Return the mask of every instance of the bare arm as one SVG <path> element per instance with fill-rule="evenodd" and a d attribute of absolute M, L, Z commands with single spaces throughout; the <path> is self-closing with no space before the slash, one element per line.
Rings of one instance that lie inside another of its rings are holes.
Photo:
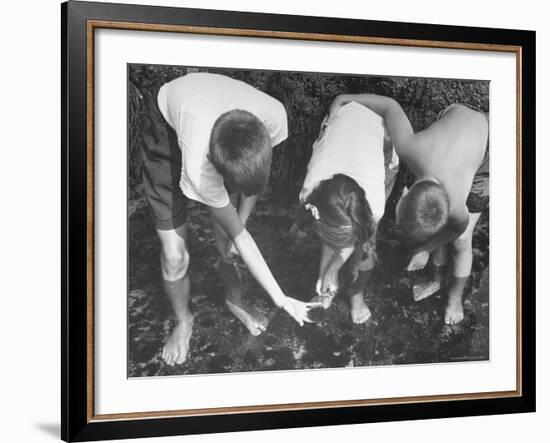
<path fill-rule="evenodd" d="M 285 304 L 287 298 L 282 291 L 272 274 L 256 244 L 249 232 L 244 228 L 240 234 L 232 239 L 241 257 L 254 277 L 268 293 L 276 306 L 281 307 Z"/>
<path fill-rule="evenodd" d="M 246 196 L 243 193 L 240 198 L 238 213 L 239 217 L 244 225 L 245 225 L 253 210 L 256 204 L 258 199 L 258 195 Z"/>
<path fill-rule="evenodd" d="M 258 199 L 258 195 L 246 196 L 244 194 L 240 194 L 239 203 L 238 216 L 241 221 L 243 226 L 245 226 L 253 210 Z M 233 242 L 231 240 L 226 246 L 225 254 L 229 258 L 238 256 L 239 254 Z"/>
<path fill-rule="evenodd" d="M 457 238 L 466 230 L 468 225 L 469 217 L 468 213 L 466 212 L 463 217 L 456 221 L 451 221 L 436 235 L 429 241 L 419 249 L 424 250 L 430 253 L 437 249 L 441 246 L 445 245 L 453 241 Z"/>
<path fill-rule="evenodd" d="M 407 116 L 399 104 L 393 99 L 389 97 L 372 94 L 343 94 L 336 97 L 331 105 L 329 112 L 329 118 L 334 115 L 339 108 L 344 105 L 351 102 L 356 102 L 370 109 L 384 119 L 391 137 L 396 147 L 400 146 L 407 143 L 410 137 L 414 135 L 413 129 Z"/>
<path fill-rule="evenodd" d="M 277 306 L 282 306 L 286 298 L 275 280 L 266 263 L 254 240 L 245 228 L 239 216 L 232 205 L 230 204 L 222 208 L 209 208 L 212 216 L 233 242 L 244 262 L 256 279 L 268 293 Z"/>
<path fill-rule="evenodd" d="M 320 258 L 318 277 L 316 284 L 315 290 L 318 295 L 322 295 L 322 291 L 323 279 L 326 271 L 336 251 L 336 250 L 330 247 L 327 244 L 323 243 L 321 245 L 321 260 Z"/>
<path fill-rule="evenodd" d="M 468 225 L 469 217 L 466 211 L 466 215 L 457 221 L 450 221 L 442 230 L 426 243 L 417 248 L 413 251 L 412 256 L 406 269 L 412 271 L 423 269 L 428 261 L 430 254 L 441 246 L 451 243 L 465 231 Z"/>
<path fill-rule="evenodd" d="M 332 294 L 337 292 L 339 286 L 338 281 L 338 275 L 339 271 L 343 265 L 349 258 L 355 250 L 355 247 L 351 247 L 342 249 L 334 252 L 325 270 L 321 281 L 320 288 L 317 292 L 321 294 Z"/>
<path fill-rule="evenodd" d="M 334 253 L 336 252 L 335 250 L 324 243 L 322 243 L 322 252 L 319 269 L 319 277 L 321 278 L 323 275 L 333 257 Z"/>
<path fill-rule="evenodd" d="M 267 292 L 276 306 L 281 307 L 287 311 L 298 323 L 302 325 L 304 321 L 308 321 L 307 312 L 312 305 L 300 302 L 289 297 L 285 296 L 272 274 L 254 240 L 244 226 L 233 206 L 230 204 L 222 208 L 215 208 L 209 207 L 212 216 L 233 242 L 239 253 L 242 259 L 247 266 L 254 277 Z"/>

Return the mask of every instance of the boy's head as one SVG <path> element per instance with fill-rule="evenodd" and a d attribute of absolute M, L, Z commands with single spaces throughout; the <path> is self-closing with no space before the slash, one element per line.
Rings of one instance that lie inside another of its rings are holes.
<path fill-rule="evenodd" d="M 272 155 L 271 140 L 263 123 L 252 113 L 242 110 L 232 110 L 221 115 L 216 121 L 212 130 L 209 145 L 209 160 L 224 179 L 235 192 L 241 192 L 248 196 L 260 193 L 267 184 L 270 173 Z"/>
<path fill-rule="evenodd" d="M 397 230 L 403 241 L 412 247 L 418 246 L 428 241 L 440 231 L 447 224 L 449 213 L 449 201 L 447 193 L 441 184 L 435 181 L 429 180 L 422 180 L 415 183 L 410 190 L 404 192 L 396 207 L 396 222 Z"/>

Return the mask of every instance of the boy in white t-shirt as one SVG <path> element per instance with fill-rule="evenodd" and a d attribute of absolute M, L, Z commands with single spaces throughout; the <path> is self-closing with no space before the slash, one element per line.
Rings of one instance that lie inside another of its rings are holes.
<path fill-rule="evenodd" d="M 154 215 L 157 232 L 161 241 L 161 262 L 165 293 L 169 296 L 178 324 L 165 344 L 162 354 L 164 361 L 170 365 L 183 363 L 187 356 L 194 318 L 189 309 L 190 287 L 188 273 L 189 258 L 185 220 L 186 199 L 191 199 L 206 205 L 211 215 L 217 247 L 220 254 L 220 272 L 226 291 L 226 305 L 244 324 L 253 335 L 259 335 L 267 326 L 267 320 L 257 311 L 243 302 L 240 277 L 235 266 L 234 258 L 238 254 L 277 306 L 281 307 L 301 325 L 308 320 L 307 311 L 314 305 L 286 297 L 275 280 L 255 242 L 245 227 L 259 194 L 268 182 L 273 147 L 287 138 L 287 116 L 283 105 L 275 99 L 247 84 L 222 75 L 206 73 L 192 73 L 176 79 L 162 86 L 158 92 L 157 103 L 150 103 L 145 135 L 144 164 L 144 190 Z M 226 185 L 236 194 L 237 210 L 232 203 Z"/>

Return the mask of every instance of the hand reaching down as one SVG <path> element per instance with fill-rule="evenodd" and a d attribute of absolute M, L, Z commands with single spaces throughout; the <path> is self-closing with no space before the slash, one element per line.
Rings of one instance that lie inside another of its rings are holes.
<path fill-rule="evenodd" d="M 330 269 L 330 266 L 323 276 L 320 284 L 320 286 L 318 281 L 318 288 L 316 286 L 317 294 L 321 296 L 326 295 L 333 295 L 337 292 L 339 287 L 338 278 L 338 272 Z"/>
<path fill-rule="evenodd" d="M 305 303 L 297 300 L 290 297 L 287 297 L 282 307 L 290 316 L 302 326 L 303 326 L 304 322 L 310 323 L 314 322 L 308 317 L 308 313 L 312 308 L 321 307 L 321 303 Z"/>
<path fill-rule="evenodd" d="M 233 241 L 229 240 L 227 244 L 225 249 L 226 253 L 226 259 L 229 261 L 233 261 L 237 258 L 239 257 L 239 253 Z"/>
<path fill-rule="evenodd" d="M 321 275 L 317 280 L 315 288 L 315 291 L 318 296 L 322 296 L 322 292 L 321 290 L 323 282 L 323 278 Z"/>
<path fill-rule="evenodd" d="M 406 269 L 408 271 L 415 271 L 424 269 L 427 263 L 430 256 L 430 253 L 426 251 L 421 251 L 416 253 L 412 256 Z"/>

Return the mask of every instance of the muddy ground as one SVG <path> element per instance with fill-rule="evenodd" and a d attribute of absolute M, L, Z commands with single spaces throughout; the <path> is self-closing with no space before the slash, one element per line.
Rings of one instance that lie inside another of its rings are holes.
<path fill-rule="evenodd" d="M 321 368 L 485 360 L 489 358 L 488 213 L 483 214 L 474 234 L 474 258 L 472 278 L 465 295 L 465 319 L 458 326 L 445 326 L 443 319 L 446 298 L 439 293 L 421 302 L 414 302 L 410 289 L 413 282 L 426 277 L 425 272 L 413 274 L 404 271 L 406 256 L 392 236 L 393 220 L 383 219 L 380 226 L 378 244 L 379 264 L 365 298 L 373 316 L 365 325 L 355 325 L 351 322 L 347 300 L 340 294 L 328 311 L 317 310 L 311 314 L 317 323 L 300 327 L 286 314 L 273 306 L 268 296 L 242 265 L 245 297 L 271 320 L 266 332 L 258 337 L 251 337 L 245 328 L 224 306 L 222 285 L 217 273 L 217 256 L 207 213 L 200 205 L 191 203 L 189 207 L 190 252 L 191 256 L 192 309 L 195 315 L 195 323 L 188 360 L 183 364 L 173 367 L 165 366 L 160 357 L 163 343 L 175 323 L 167 298 L 163 295 L 160 278 L 159 243 L 144 200 L 138 191 L 130 200 L 128 327 L 128 377 Z M 294 209 L 283 209 L 267 201 L 259 203 L 248 227 L 280 285 L 287 295 L 305 301 L 313 297 L 319 256 L 319 243 L 310 235 L 291 237 L 288 232 L 293 222 Z"/>

